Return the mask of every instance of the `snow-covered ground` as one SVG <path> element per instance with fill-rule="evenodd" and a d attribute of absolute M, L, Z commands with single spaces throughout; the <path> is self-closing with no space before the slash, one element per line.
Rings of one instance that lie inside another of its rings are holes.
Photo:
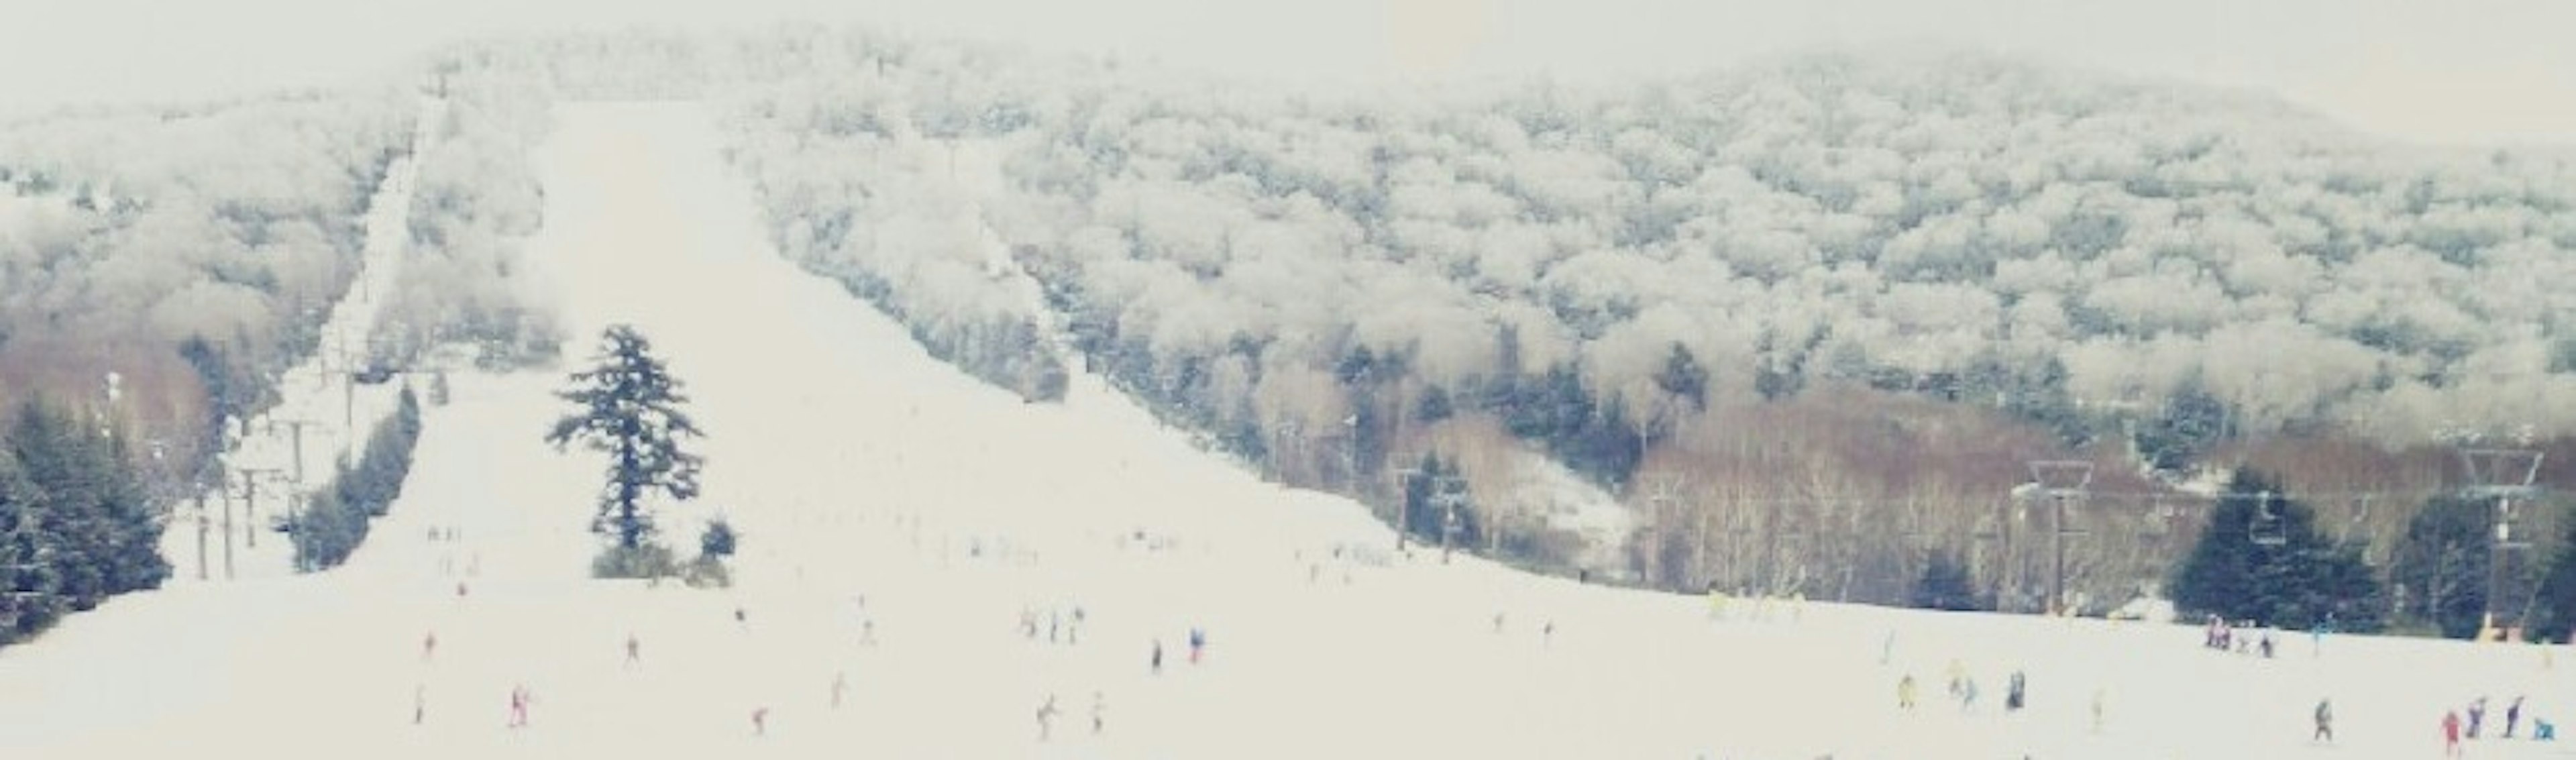
<path fill-rule="evenodd" d="M 1735 605 L 1714 621 L 1704 600 L 1572 584 L 1424 553 L 1383 566 L 1337 560 L 1333 545 L 1394 543 L 1356 504 L 1266 484 L 1209 456 L 1086 376 L 1063 405 L 1031 405 L 929 359 L 896 325 L 767 250 L 746 190 L 723 170 L 705 113 L 686 103 L 566 106 L 542 157 L 549 222 L 530 250 L 560 290 L 581 358 L 606 323 L 637 324 L 687 383 L 707 439 L 705 497 L 663 519 L 674 545 L 691 550 L 701 516 L 726 513 L 743 535 L 735 589 L 705 591 L 586 579 L 595 542 L 583 532 L 602 462 L 542 445 L 562 374 L 457 375 L 452 406 L 431 408 L 411 484 L 351 563 L 331 573 L 185 585 L 122 598 L 0 655 L 0 757 L 990 757 L 1323 758 L 1327 757 L 1850 758 L 2434 756 L 2440 711 L 2479 695 L 2531 695 L 2531 712 L 2567 718 L 2568 691 L 2540 648 L 2290 636 L 2275 661 L 2201 650 L 2197 628 L 1854 608 Z M 1978 679 L 1986 697 L 1967 711 L 1941 697 L 1952 660 Z M 2321 696 L 2335 700 L 2338 741 L 2311 749 L 2308 712 Z M 2478 757 L 2556 757 L 2559 744 L 2485 741 Z M 529 727 L 505 728 L 509 692 L 522 683 L 536 696 Z M 2031 709 L 1999 710 L 2007 673 L 2029 673 Z M 1922 682 L 1920 710 L 1896 709 L 1896 681 L 1909 672 Z M 1078 643 L 1048 644 L 1046 627 L 1083 611 Z M 1035 710 L 1052 693 L 1062 711 L 1042 743 Z M 1191 664 L 1184 638 L 1193 625 L 1209 633 L 1206 659 Z M 1095 693 L 1106 703 L 1104 731 L 1089 730 Z M 766 707 L 769 735 L 753 736 L 750 715 Z M 2093 695 L 2102 694 L 2104 726 L 2091 730 Z M 1154 641 L 1166 651 L 1159 675 L 1147 667 Z M 640 641 L 640 663 L 623 661 L 628 635 Z"/>

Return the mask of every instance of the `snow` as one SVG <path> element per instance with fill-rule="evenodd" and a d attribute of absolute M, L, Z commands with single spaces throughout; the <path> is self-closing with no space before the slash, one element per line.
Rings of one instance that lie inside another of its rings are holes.
<path fill-rule="evenodd" d="M 578 361 L 607 323 L 637 324 L 684 381 L 708 440 L 704 498 L 663 515 L 672 544 L 691 551 L 702 517 L 727 514 L 743 540 L 734 589 L 702 590 L 586 579 L 595 541 L 584 531 L 602 463 L 585 452 L 554 453 L 538 439 L 560 407 L 561 372 L 454 376 L 454 404 L 429 409 L 411 485 L 346 567 L 318 575 L 255 574 L 122 597 L 0 655 L 0 757 L 531 757 L 1888 757 L 2274 757 L 2310 751 L 2307 714 L 2320 696 L 2335 699 L 2339 757 L 2432 757 L 2440 711 L 2479 695 L 2531 695 L 2531 712 L 2565 718 L 2566 693 L 2540 647 L 2335 637 L 2318 646 L 2292 633 L 2274 661 L 2200 649 L 2197 627 L 1738 602 L 1717 617 L 1697 598 L 1580 585 L 1420 551 L 1381 566 L 1334 557 L 1333 546 L 1391 547 L 1394 538 L 1351 502 L 1265 483 L 1201 451 L 1086 375 L 1063 405 L 1029 404 L 930 359 L 896 325 L 767 249 L 745 188 L 721 167 L 716 130 L 695 104 L 570 104 L 540 154 L 549 222 L 529 248 L 563 299 Z M 1086 612 L 1078 645 L 1023 637 L 1020 614 Z M 1942 701 L 1942 673 L 1954 659 L 1980 679 L 1987 698 L 1972 712 Z M 2033 706 L 2015 715 L 1998 710 L 2007 673 L 2028 672 Z M 2485 741 L 2479 757 L 2556 757 L 2555 744 Z M 520 683 L 536 695 L 530 727 L 506 729 L 507 696 Z M 1909 672 L 1922 682 L 1922 709 L 1896 710 L 1895 682 Z M 1051 693 L 1060 707 L 1051 741 L 1039 742 L 1033 711 Z M 1209 632 L 1208 658 L 1191 665 L 1184 639 L 1192 625 Z M 1106 699 L 1106 732 L 1088 732 L 1093 692 Z M 2105 694 L 2105 730 L 2089 730 L 2095 689 Z M 768 736 L 753 736 L 751 711 L 770 708 Z M 1154 640 L 1167 650 L 1161 674 L 1146 669 Z M 829 704 L 836 675 L 849 680 L 847 703 Z M 641 663 L 622 661 L 628 634 L 641 641 Z"/>
<path fill-rule="evenodd" d="M 208 579 L 225 578 L 225 540 L 231 534 L 232 577 L 269 578 L 293 574 L 292 546 L 285 535 L 270 529 L 270 521 L 298 507 L 297 495 L 309 495 L 326 486 L 343 457 L 354 463 L 379 421 L 394 413 L 402 387 L 420 384 L 407 374 L 396 381 L 373 385 L 348 383 L 346 373 L 358 368 L 382 307 L 377 297 L 391 295 L 408 242 L 408 216 L 416 167 L 409 154 L 393 161 L 370 203 L 360 265 L 348 292 L 324 314 L 319 351 L 282 373 L 277 386 L 282 401 L 226 433 L 238 438 L 219 458 L 229 479 L 224 497 L 209 496 L 200 514 L 194 501 L 179 508 L 160 545 L 174 567 L 173 584 L 196 583 L 201 552 Z M 411 156 L 441 120 L 445 102 L 425 98 Z M 257 471 L 260 482 L 256 490 L 245 487 L 245 473 Z"/>

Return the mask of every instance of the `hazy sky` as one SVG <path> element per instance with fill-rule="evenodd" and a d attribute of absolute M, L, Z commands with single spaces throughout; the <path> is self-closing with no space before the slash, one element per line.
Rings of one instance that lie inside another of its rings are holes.
<path fill-rule="evenodd" d="M 380 0 L 0 0 L 0 112 L 19 112 L 63 103 L 194 97 L 348 81 L 456 36 L 635 25 L 747 26 L 793 19 L 870 23 L 930 36 L 1022 41 L 1041 49 L 1125 52 L 1175 65 L 1247 76 L 1345 82 L 1545 71 L 1573 79 L 1638 71 L 1674 72 L 1721 67 L 1754 55 L 1826 45 L 1945 44 L 2022 54 L 2130 73 L 2272 90 L 2372 132 L 2440 142 L 2541 141 L 2576 145 L 2576 3 L 2568 0 L 1324 0 L 932 0 Z"/>

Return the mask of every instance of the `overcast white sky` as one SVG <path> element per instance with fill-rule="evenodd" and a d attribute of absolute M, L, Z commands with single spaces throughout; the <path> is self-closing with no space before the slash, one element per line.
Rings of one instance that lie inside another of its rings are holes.
<path fill-rule="evenodd" d="M 1038 48 L 1092 52 L 1115 49 L 1173 64 L 1233 74 L 1336 82 L 1545 71 L 1567 78 L 1721 67 L 1753 55 L 1824 45 L 1848 47 L 1896 41 L 2014 52 L 2123 72 L 2272 90 L 2372 132 L 2437 142 L 2541 141 L 2576 145 L 2576 3 L 2569 0 L 1321 0 L 838 0 L 0 0 L 0 114 L 68 103 L 197 97 L 349 81 L 458 35 L 652 25 L 743 26 L 793 19 L 871 23 L 924 35 L 1024 41 Z"/>

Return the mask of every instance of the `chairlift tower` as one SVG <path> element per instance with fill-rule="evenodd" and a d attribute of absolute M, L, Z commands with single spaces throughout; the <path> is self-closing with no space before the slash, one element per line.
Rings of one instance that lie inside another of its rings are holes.
<path fill-rule="evenodd" d="M 2065 572 L 2065 538 L 2079 532 L 2070 528 L 2067 518 L 2067 509 L 2070 502 L 2081 502 L 2086 496 L 2093 470 L 2093 462 L 2078 460 L 2038 460 L 2030 463 L 2033 481 L 2052 505 L 2052 524 L 2051 539 L 2052 565 L 2050 599 L 2046 612 L 2053 615 L 2065 612 L 2064 576 Z"/>
<path fill-rule="evenodd" d="M 256 548 L 256 537 L 260 531 L 256 515 L 258 488 L 259 481 L 265 477 L 273 477 L 283 474 L 283 469 L 271 467 L 236 467 L 232 470 L 241 475 L 245 491 L 245 514 L 247 522 L 243 534 L 247 547 Z M 229 546 L 230 536 L 227 535 L 227 550 L 229 558 Z"/>
<path fill-rule="evenodd" d="M 1435 477 L 1432 497 L 1442 510 L 1441 556 L 1443 565 L 1449 562 L 1454 543 L 1454 536 L 1460 526 L 1456 508 L 1465 500 L 1465 484 L 1463 478 L 1453 475 L 1443 475 Z"/>
<path fill-rule="evenodd" d="M 1404 458 L 1395 460 L 1402 465 L 1393 469 L 1390 474 L 1395 490 L 1393 523 L 1398 541 L 1396 549 L 1399 555 L 1403 554 L 1409 546 L 1411 500 L 1410 481 L 1425 474 L 1419 466 L 1410 463 L 1420 461 L 1421 457 L 1418 453 L 1408 453 Z"/>
<path fill-rule="evenodd" d="M 272 433 L 277 426 L 286 426 L 291 430 L 292 474 L 295 485 L 300 489 L 307 484 L 304 468 L 305 459 L 303 445 L 304 431 L 307 427 L 318 426 L 321 422 L 308 419 L 271 419 L 269 423 Z"/>
<path fill-rule="evenodd" d="M 2482 632 L 2489 630 L 2515 631 L 2524 627 L 2527 604 L 2519 603 L 2518 570 L 2527 562 L 2531 541 L 2515 535 L 2517 516 L 2514 510 L 2515 499 L 2528 497 L 2537 489 L 2534 485 L 2543 452 L 2534 449 L 2468 448 L 2459 452 L 2470 481 L 2466 494 L 2474 499 L 2493 499 L 2489 573 Z"/>

